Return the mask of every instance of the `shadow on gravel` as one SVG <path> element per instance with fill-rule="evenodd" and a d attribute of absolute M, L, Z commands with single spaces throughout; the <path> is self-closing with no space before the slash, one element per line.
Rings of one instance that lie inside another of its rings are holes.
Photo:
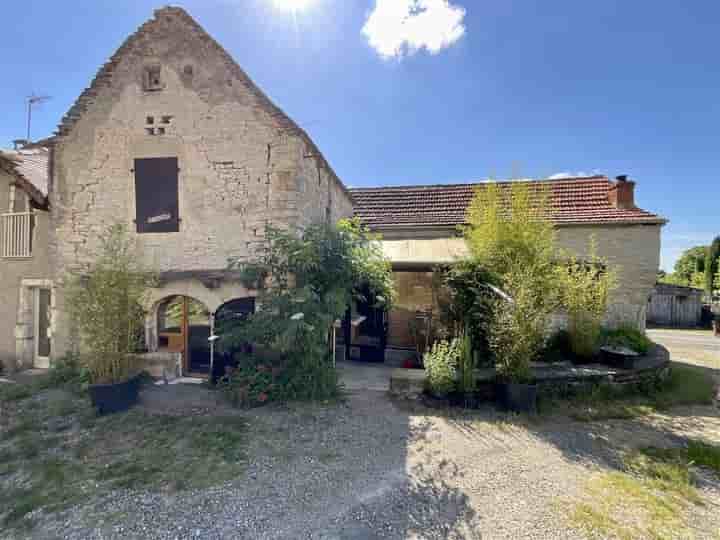
<path fill-rule="evenodd" d="M 360 540 L 380 538 L 402 539 L 411 538 L 436 539 L 481 539 L 480 516 L 473 507 L 467 494 L 453 485 L 463 474 L 454 463 L 443 460 L 432 463 L 432 458 L 415 459 L 410 455 L 429 434 L 431 423 L 413 418 L 412 411 L 394 406 L 382 392 L 357 391 L 348 400 L 352 423 L 366 426 L 369 430 L 354 444 L 373 456 L 349 481 L 349 485 L 339 491 L 337 498 L 326 506 L 327 519 L 322 519 L 304 531 L 311 538 Z M 355 468 L 348 455 L 340 465 L 344 469 Z M 279 535 L 283 538 L 292 538 L 294 533 Z"/>

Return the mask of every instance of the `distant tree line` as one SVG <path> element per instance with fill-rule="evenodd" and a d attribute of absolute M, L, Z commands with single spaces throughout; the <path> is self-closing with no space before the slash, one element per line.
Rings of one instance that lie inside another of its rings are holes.
<path fill-rule="evenodd" d="M 672 273 L 658 272 L 658 282 L 700 288 L 711 294 L 715 291 L 720 290 L 720 236 L 716 236 L 709 246 L 696 246 L 685 250 L 674 266 Z"/>

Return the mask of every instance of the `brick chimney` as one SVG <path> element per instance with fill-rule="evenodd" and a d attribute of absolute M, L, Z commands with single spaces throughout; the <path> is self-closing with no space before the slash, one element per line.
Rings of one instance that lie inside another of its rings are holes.
<path fill-rule="evenodd" d="M 627 179 L 627 175 L 621 175 L 616 177 L 616 182 L 609 187 L 608 198 L 610 202 L 615 208 L 622 209 L 630 209 L 635 208 L 634 193 L 635 182 Z"/>

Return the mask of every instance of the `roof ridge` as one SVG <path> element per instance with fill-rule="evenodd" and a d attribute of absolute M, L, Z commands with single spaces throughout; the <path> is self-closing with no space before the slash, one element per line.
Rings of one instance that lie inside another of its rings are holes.
<path fill-rule="evenodd" d="M 119 63 L 120 59 L 144 34 L 151 26 L 158 23 L 161 16 L 165 14 L 172 14 L 181 19 L 200 35 L 207 43 L 223 56 L 229 67 L 251 93 L 259 100 L 261 105 L 272 118 L 280 121 L 281 127 L 299 136 L 309 147 L 313 156 L 318 158 L 336 182 L 345 192 L 349 193 L 348 188 L 344 185 L 318 147 L 305 131 L 268 97 L 252 80 L 229 53 L 183 8 L 174 6 L 165 6 L 154 11 L 153 18 L 146 20 L 136 31 L 129 35 L 111 57 L 101 66 L 88 87 L 86 87 L 63 117 L 56 132 L 56 137 L 61 137 L 69 134 L 74 126 L 86 111 L 102 88 L 110 85 L 115 66 Z"/>
<path fill-rule="evenodd" d="M 526 179 L 512 180 L 482 180 L 474 182 L 448 183 L 426 184 L 415 184 L 395 185 L 373 186 L 356 187 L 348 188 L 351 192 L 375 190 L 414 189 L 439 188 L 464 187 L 481 185 L 493 183 L 510 185 L 518 182 L 551 183 L 570 183 L 574 181 L 589 180 L 604 180 L 608 182 L 612 181 L 606 175 L 595 175 L 591 176 L 584 176 L 553 179 L 549 178 Z"/>

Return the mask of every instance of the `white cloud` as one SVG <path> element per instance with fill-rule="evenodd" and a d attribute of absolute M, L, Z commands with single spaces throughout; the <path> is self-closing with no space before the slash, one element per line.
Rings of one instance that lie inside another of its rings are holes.
<path fill-rule="evenodd" d="M 448 0 L 376 0 L 375 7 L 368 17 L 362 30 L 370 45 L 384 58 L 400 57 L 413 54 L 423 49 L 432 54 L 436 54 L 458 41 L 465 34 L 464 18 L 466 13 L 464 8 L 453 4 Z"/>
<path fill-rule="evenodd" d="M 600 175 L 603 173 L 598 170 L 593 170 L 589 172 L 585 171 L 570 172 L 570 171 L 559 172 L 549 176 L 548 179 L 557 179 L 574 178 L 578 178 L 594 176 Z"/>

